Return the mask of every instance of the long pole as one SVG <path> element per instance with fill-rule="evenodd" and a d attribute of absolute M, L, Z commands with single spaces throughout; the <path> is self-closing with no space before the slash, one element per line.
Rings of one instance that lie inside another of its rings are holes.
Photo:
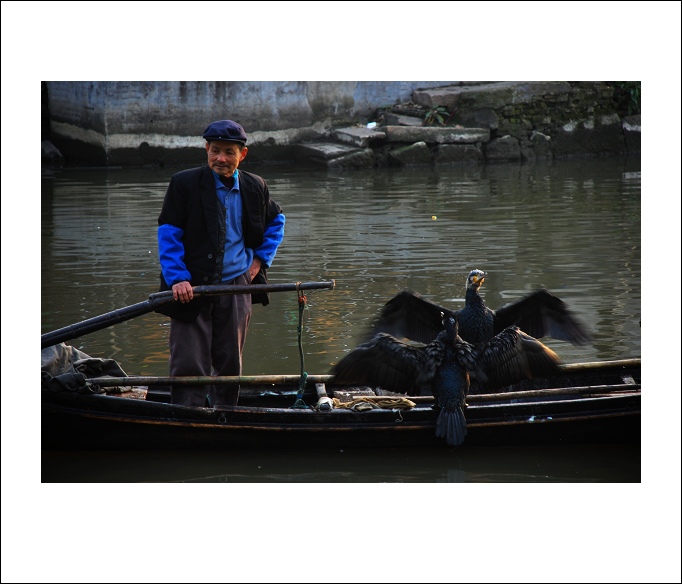
<path fill-rule="evenodd" d="M 41 349 L 106 328 L 113 325 L 153 311 L 162 305 L 173 301 L 173 294 L 171 290 L 150 294 L 147 300 L 100 315 L 41 335 Z M 321 289 L 334 289 L 336 281 L 332 280 L 328 282 L 304 282 L 277 284 L 228 285 L 210 285 L 193 287 L 194 296 L 211 296 L 229 294 L 252 294 L 270 292 L 291 291 Z"/>

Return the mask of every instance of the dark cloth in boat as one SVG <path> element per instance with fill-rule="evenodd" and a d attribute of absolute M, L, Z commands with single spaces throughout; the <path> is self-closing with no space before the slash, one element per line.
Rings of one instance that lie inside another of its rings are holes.
<path fill-rule="evenodd" d="M 41 388 L 53 391 L 70 391 L 78 393 L 104 393 L 103 389 L 88 383 L 89 378 L 102 377 L 126 377 L 127 375 L 115 360 L 109 359 L 94 358 L 71 346 L 61 343 L 41 350 Z"/>

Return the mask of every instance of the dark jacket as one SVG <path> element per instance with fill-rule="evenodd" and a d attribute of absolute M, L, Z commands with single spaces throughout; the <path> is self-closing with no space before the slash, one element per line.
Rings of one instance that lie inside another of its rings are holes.
<path fill-rule="evenodd" d="M 185 264 L 191 275 L 190 284 L 194 286 L 220 283 L 224 251 L 224 216 L 216 192 L 214 175 L 209 167 L 205 166 L 182 171 L 172 175 L 158 220 L 159 225 L 169 224 L 180 228 L 184 231 L 183 240 L 185 255 Z M 283 209 L 270 197 L 267 185 L 261 177 L 239 169 L 239 175 L 243 214 L 242 224 L 245 246 L 254 249 L 262 245 L 265 228 Z M 187 321 L 194 321 L 207 297 L 199 297 L 188 303 L 172 302 L 161 306 L 155 311 L 171 317 Z M 252 294 L 252 302 L 265 305 L 269 304 L 269 294 Z M 254 279 L 253 284 L 267 284 L 266 268 L 262 268 Z M 170 289 L 161 274 L 161 292 Z"/>

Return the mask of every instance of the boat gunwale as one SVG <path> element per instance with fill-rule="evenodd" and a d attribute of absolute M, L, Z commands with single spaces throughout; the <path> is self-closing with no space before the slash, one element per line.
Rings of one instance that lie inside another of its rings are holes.
<path fill-rule="evenodd" d="M 324 393 L 319 385 L 299 393 L 288 386 L 282 390 L 269 383 L 251 383 L 246 386 L 237 406 L 200 407 L 172 404 L 156 395 L 151 387 L 132 387 L 131 391 L 105 391 L 101 388 L 89 387 L 87 392 L 42 390 L 42 432 L 44 449 L 113 448 L 194 448 L 308 447 L 310 437 L 320 438 L 326 447 L 443 445 L 434 432 L 438 412 L 433 396 L 385 395 L 363 395 L 348 389 L 365 390 L 367 386 L 326 385 L 330 396 L 342 391 L 344 407 L 335 407 L 328 410 L 304 403 L 313 404 Z M 464 445 L 577 443 L 638 442 L 641 431 L 641 379 L 640 360 L 627 360 L 628 367 L 610 365 L 587 371 L 583 368 L 548 380 L 538 380 L 535 389 L 527 389 L 528 383 L 516 386 L 523 389 L 492 394 L 471 394 L 465 412 L 469 434 Z M 414 399 L 413 407 L 399 400 L 390 408 L 384 400 L 391 398 Z M 363 401 L 380 402 L 358 412 L 352 406 Z M 576 383 L 606 383 L 602 385 L 572 385 Z"/>
<path fill-rule="evenodd" d="M 130 424 L 170 426 L 186 428 L 197 428 L 209 430 L 245 430 L 279 432 L 308 432 L 312 433 L 350 431 L 384 431 L 388 429 L 400 431 L 433 428 L 435 421 L 432 417 L 413 420 L 402 419 L 391 422 L 387 420 L 378 420 L 371 422 L 364 420 L 340 425 L 331 423 L 319 424 L 294 423 L 281 421 L 236 423 L 227 421 L 223 423 L 210 420 L 202 421 L 194 419 L 179 420 L 177 419 L 118 416 L 107 413 L 72 410 L 72 414 L 100 421 L 123 422 Z M 467 429 L 528 425 L 549 425 L 572 422 L 581 422 L 614 418 L 640 416 L 641 412 L 638 408 L 624 411 L 587 411 L 578 416 L 574 413 L 565 416 L 555 415 L 550 417 L 541 415 L 532 420 L 526 416 L 522 419 L 467 420 Z M 385 414 L 394 410 L 371 410 L 376 413 Z M 373 414 L 369 411 L 362 414 Z"/>
<path fill-rule="evenodd" d="M 386 417 L 390 414 L 400 414 L 400 419 L 395 423 L 402 423 L 406 418 L 414 418 L 416 414 L 431 414 L 428 420 L 433 422 L 436 414 L 433 404 L 423 403 L 407 408 L 385 408 L 377 407 L 359 412 L 349 408 L 340 407 L 327 410 L 320 410 L 310 406 L 303 408 L 240 405 L 234 406 L 220 406 L 216 408 L 197 407 L 155 402 L 148 402 L 144 400 L 100 394 L 90 394 L 70 398 L 71 404 L 44 404 L 43 409 L 62 412 L 87 417 L 115 420 L 146 421 L 152 423 L 201 425 L 223 427 L 225 423 L 214 422 L 212 418 L 245 416 L 272 417 L 279 416 L 282 420 L 270 422 L 269 425 L 285 424 L 286 420 L 314 416 L 320 420 L 335 418 L 355 418 L 358 426 L 368 424 L 367 417 Z M 479 420 L 466 414 L 492 413 L 505 410 L 507 416 L 514 416 L 514 410 L 528 408 L 545 409 L 567 404 L 572 405 L 598 405 L 607 401 L 641 400 L 641 391 L 631 391 L 588 397 L 570 396 L 557 400 L 529 400 L 471 404 L 464 410 L 468 424 L 486 424 L 494 422 Z M 133 414 L 129 411 L 112 412 L 107 409 L 87 409 L 76 407 L 80 403 L 113 403 L 114 399 L 124 409 L 131 408 L 139 411 Z M 592 418 L 608 414 L 599 410 L 584 410 L 583 418 Z M 641 408 L 630 408 L 625 413 L 641 414 Z M 179 419 L 174 416 L 174 412 L 182 413 L 188 416 Z M 315 426 L 310 422 L 300 422 L 306 426 Z M 153 412 L 166 415 L 150 417 Z M 318 422 L 320 427 L 329 425 L 323 422 Z"/>

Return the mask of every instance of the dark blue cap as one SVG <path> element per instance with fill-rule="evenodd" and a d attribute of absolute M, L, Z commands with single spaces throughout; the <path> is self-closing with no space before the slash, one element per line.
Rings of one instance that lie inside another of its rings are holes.
<path fill-rule="evenodd" d="M 222 120 L 212 122 L 205 130 L 202 137 L 208 141 L 215 140 L 219 140 L 237 142 L 245 144 L 247 140 L 246 134 L 242 126 L 231 120 Z"/>

